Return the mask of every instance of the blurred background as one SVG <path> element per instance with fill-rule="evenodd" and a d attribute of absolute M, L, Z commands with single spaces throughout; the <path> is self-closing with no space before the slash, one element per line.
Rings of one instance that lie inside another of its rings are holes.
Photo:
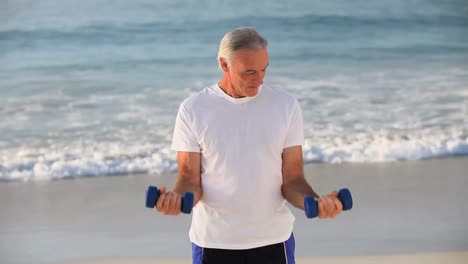
<path fill-rule="evenodd" d="M 142 173 L 157 174 L 176 171 L 175 154 L 169 150 L 176 113 L 182 100 L 222 78 L 216 60 L 220 38 L 230 30 L 243 26 L 254 27 L 269 40 L 270 61 L 266 81 L 279 84 L 299 99 L 304 113 L 306 143 L 303 156 L 306 162 L 330 163 L 353 162 L 389 162 L 397 160 L 419 160 L 468 154 L 468 1 L 397 0 L 393 1 L 243 1 L 200 0 L 196 1 L 160 0 L 59 0 L 7 0 L 0 3 L 0 181 L 32 181 L 77 177 Z"/>

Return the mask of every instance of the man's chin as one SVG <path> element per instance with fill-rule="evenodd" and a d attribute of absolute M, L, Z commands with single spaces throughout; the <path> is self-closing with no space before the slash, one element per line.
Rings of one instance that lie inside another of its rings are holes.
<path fill-rule="evenodd" d="M 258 86 L 256 87 L 247 87 L 246 92 L 247 96 L 250 97 L 256 96 L 258 92 L 259 88 Z"/>

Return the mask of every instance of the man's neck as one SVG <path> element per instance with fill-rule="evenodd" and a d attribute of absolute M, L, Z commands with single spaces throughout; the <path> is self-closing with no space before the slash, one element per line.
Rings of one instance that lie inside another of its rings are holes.
<path fill-rule="evenodd" d="M 241 96 L 236 94 L 234 88 L 229 80 L 227 76 L 223 76 L 223 77 L 219 83 L 218 81 L 218 85 L 221 90 L 223 90 L 224 93 L 233 98 L 242 98 L 246 96 Z"/>

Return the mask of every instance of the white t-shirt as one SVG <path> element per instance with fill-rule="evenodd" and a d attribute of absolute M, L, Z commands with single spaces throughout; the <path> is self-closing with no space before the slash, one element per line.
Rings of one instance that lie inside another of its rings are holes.
<path fill-rule="evenodd" d="M 232 98 L 214 84 L 183 101 L 179 109 L 175 125 L 172 147 L 174 151 L 200 152 L 202 157 L 202 171 L 201 178 L 203 194 L 201 200 L 193 209 L 192 223 L 189 235 L 192 242 L 202 247 L 228 249 L 246 249 L 284 242 L 290 237 L 295 219 L 287 206 L 281 192 L 282 178 L 282 152 L 284 148 L 300 145 L 304 143 L 302 114 L 298 101 L 284 91 L 269 84 L 263 84 L 255 97 Z"/>

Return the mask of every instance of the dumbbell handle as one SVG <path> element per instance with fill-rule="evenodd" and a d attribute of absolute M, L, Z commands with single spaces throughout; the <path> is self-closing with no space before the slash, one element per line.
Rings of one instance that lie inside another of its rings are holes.
<path fill-rule="evenodd" d="M 146 192 L 146 199 L 145 206 L 148 208 L 154 208 L 159 197 L 161 193 L 159 189 L 155 186 L 149 186 Z M 194 194 L 191 192 L 186 192 L 182 198 L 181 205 L 181 211 L 186 214 L 190 214 L 192 210 L 194 202 Z"/>
<path fill-rule="evenodd" d="M 305 213 L 308 218 L 313 218 L 317 216 L 318 216 L 319 212 L 318 203 L 315 199 L 315 198 L 311 196 L 308 196 L 304 198 L 304 209 Z M 349 190 L 345 188 L 339 191 L 338 196 L 339 201 L 341 202 L 343 206 L 343 210 L 350 210 L 353 206 L 353 202 L 351 194 Z"/>

